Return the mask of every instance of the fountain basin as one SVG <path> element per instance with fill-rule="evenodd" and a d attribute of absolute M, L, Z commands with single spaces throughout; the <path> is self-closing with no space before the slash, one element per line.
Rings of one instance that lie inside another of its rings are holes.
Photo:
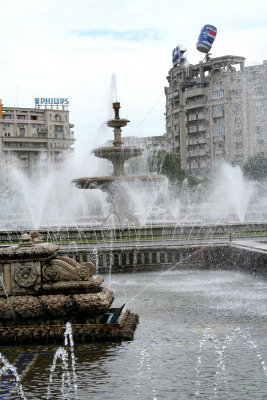
<path fill-rule="evenodd" d="M 108 120 L 107 122 L 107 126 L 114 128 L 118 128 L 125 127 L 130 121 L 126 119 L 117 118 L 119 119 Z"/>
<path fill-rule="evenodd" d="M 142 148 L 135 146 L 107 146 L 105 147 L 100 147 L 93 150 L 93 152 L 96 157 L 103 158 L 107 159 L 111 161 L 118 160 L 122 160 L 126 161 L 131 158 L 136 157 L 142 154 L 143 150 Z"/>
<path fill-rule="evenodd" d="M 88 177 L 73 179 L 71 182 L 75 184 L 77 188 L 82 189 L 92 189 L 103 188 L 115 182 L 129 182 L 129 183 L 138 181 L 150 183 L 148 182 L 159 182 L 167 178 L 165 176 L 157 175 L 130 175 L 116 176 L 112 176 L 92 177 Z"/>

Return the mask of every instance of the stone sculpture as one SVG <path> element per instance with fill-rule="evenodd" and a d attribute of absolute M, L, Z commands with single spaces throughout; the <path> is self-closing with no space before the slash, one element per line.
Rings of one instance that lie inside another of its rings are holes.
<path fill-rule="evenodd" d="M 91 262 L 79 263 L 68 257 L 57 257 L 56 253 L 60 246 L 54 244 L 44 243 L 36 230 L 28 234 L 23 234 L 18 245 L 0 247 L 0 269 L 2 288 L 0 292 L 0 344 L 32 342 L 55 342 L 62 341 L 66 322 L 72 322 L 74 339 L 80 341 L 131 340 L 139 317 L 127 309 L 121 316 L 119 322 L 112 325 L 105 324 L 105 314 L 109 311 L 115 295 L 112 290 L 106 287 L 100 287 L 104 280 L 102 276 L 93 277 L 96 271 L 95 267 Z"/>

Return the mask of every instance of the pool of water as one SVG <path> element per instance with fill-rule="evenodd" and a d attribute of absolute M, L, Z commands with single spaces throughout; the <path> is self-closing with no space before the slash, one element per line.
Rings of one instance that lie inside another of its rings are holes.
<path fill-rule="evenodd" d="M 7 361 L 15 365 L 20 375 L 23 393 L 19 395 L 11 375 L 7 371 L 2 374 L 0 386 L 0 399 L 33 399 L 122 399 L 170 399 L 177 400 L 191 399 L 248 400 L 267 399 L 267 281 L 246 274 L 224 271 L 169 270 L 164 272 L 154 272 L 114 275 L 106 278 L 106 284 L 115 291 L 114 307 L 125 303 L 134 312 L 139 313 L 140 321 L 133 341 L 120 344 L 74 344 L 74 360 L 69 349 L 65 375 L 60 358 L 52 369 L 55 351 L 58 347 L 49 346 L 5 348 L 0 349 Z M 75 360 L 75 371 L 72 369 Z"/>

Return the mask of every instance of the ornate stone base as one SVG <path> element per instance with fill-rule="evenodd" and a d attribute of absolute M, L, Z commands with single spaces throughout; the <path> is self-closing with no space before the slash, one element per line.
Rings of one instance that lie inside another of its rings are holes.
<path fill-rule="evenodd" d="M 22 235 L 20 244 L 8 247 L 0 248 L 0 275 L 1 279 L 0 292 L 0 345 L 27 344 L 64 343 L 65 323 L 70 322 L 72 326 L 74 340 L 79 342 L 132 340 L 138 319 L 137 315 L 131 314 L 129 310 L 121 314 L 122 307 L 114 312 L 110 308 L 114 298 L 114 292 L 109 288 L 100 286 L 105 279 L 100 276 L 93 277 L 96 271 L 95 265 L 90 262 L 77 263 L 74 259 L 63 256 L 56 256 L 59 246 L 41 242 L 38 232 L 33 231 Z M 111 323 L 117 319 L 118 323 Z"/>
<path fill-rule="evenodd" d="M 133 340 L 134 333 L 138 320 L 138 315 L 130 312 L 127 308 L 124 313 L 122 313 L 118 320 L 118 323 L 110 324 L 103 324 L 99 323 L 89 324 L 88 323 L 82 324 L 72 324 L 72 330 L 74 343 L 118 341 Z M 60 344 L 64 343 L 65 324 L 69 321 L 58 321 L 58 325 L 24 326 L 0 327 L 0 345 L 39 344 Z"/>
<path fill-rule="evenodd" d="M 24 325 L 27 320 L 36 319 L 64 319 L 74 317 L 83 318 L 93 317 L 106 312 L 106 311 L 111 305 L 114 298 L 113 290 L 103 286 L 98 292 L 91 293 L 65 294 L 52 294 L 36 296 L 29 295 L 17 296 L 9 296 L 9 300 L 3 297 L 0 297 L 0 326 L 9 321 Z"/>

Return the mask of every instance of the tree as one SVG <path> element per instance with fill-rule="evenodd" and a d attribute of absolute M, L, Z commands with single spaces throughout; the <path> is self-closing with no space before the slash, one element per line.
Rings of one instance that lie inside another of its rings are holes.
<path fill-rule="evenodd" d="M 190 186 L 195 185 L 199 183 L 198 179 L 186 173 L 186 172 L 181 166 L 181 160 L 179 155 L 169 152 L 165 150 L 160 150 L 150 154 L 148 158 L 148 163 L 150 172 L 156 172 L 163 175 L 167 176 L 171 183 L 175 185 L 181 185 L 184 180 L 187 179 Z"/>
<path fill-rule="evenodd" d="M 260 181 L 265 179 L 267 176 L 267 159 L 265 159 L 263 155 L 258 155 L 248 159 L 247 163 L 243 166 L 244 175 L 248 178 L 254 180 Z"/>

